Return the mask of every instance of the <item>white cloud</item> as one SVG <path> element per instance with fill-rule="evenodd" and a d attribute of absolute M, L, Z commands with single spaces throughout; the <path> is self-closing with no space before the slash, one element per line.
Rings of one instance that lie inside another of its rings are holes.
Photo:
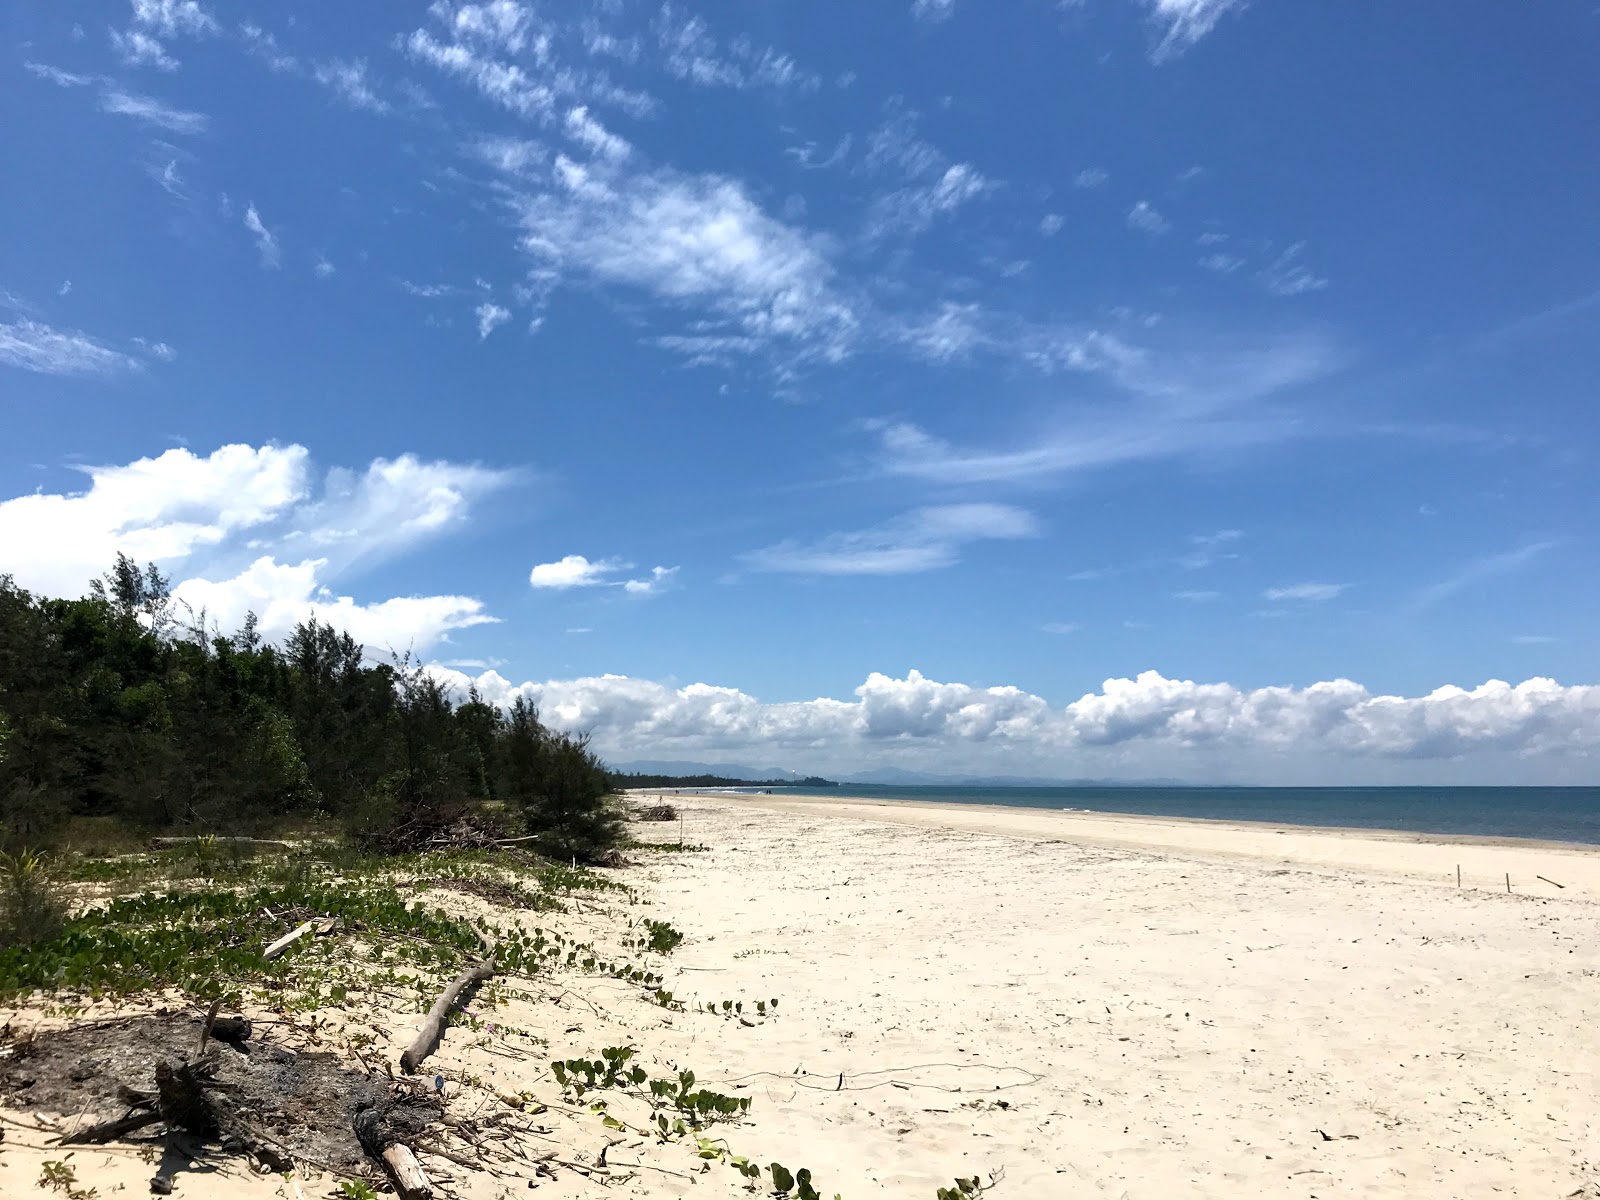
<path fill-rule="evenodd" d="M 1324 602 L 1335 598 L 1348 589 L 1349 585 L 1342 583 L 1310 582 L 1301 582 L 1267 589 L 1262 594 L 1267 599 L 1273 601 L 1282 601 L 1287 600 L 1309 602 Z"/>
<path fill-rule="evenodd" d="M 133 337 L 132 342 L 149 355 L 163 362 L 171 362 L 177 358 L 177 350 L 163 341 L 150 341 L 141 337 Z"/>
<path fill-rule="evenodd" d="M 458 77 L 496 104 L 524 117 L 539 117 L 549 114 L 554 107 L 555 93 L 551 87 L 530 77 L 520 66 L 490 58 L 461 43 L 444 44 L 424 30 L 418 29 L 411 34 L 404 45 L 411 57 Z"/>
<path fill-rule="evenodd" d="M 114 114 L 127 116 L 175 133 L 192 135 L 204 132 L 209 124 L 209 118 L 204 114 L 172 108 L 153 98 L 112 88 L 102 93 L 100 104 L 103 111 Z"/>
<path fill-rule="evenodd" d="M 1556 643 L 1559 639 L 1546 635 L 1515 635 L 1510 639 L 1513 644 L 1522 645 L 1547 645 Z"/>
<path fill-rule="evenodd" d="M 239 33 L 248 52 L 260 58 L 273 70 L 281 73 L 297 71 L 300 67 L 297 59 L 281 50 L 273 34 L 249 22 L 239 25 Z"/>
<path fill-rule="evenodd" d="M 325 279 L 330 277 L 336 273 L 336 267 L 325 257 L 319 254 L 313 268 L 315 274 L 320 278 Z"/>
<path fill-rule="evenodd" d="M 627 593 L 635 595 L 654 595 L 666 589 L 679 571 L 678 567 L 670 567 L 656 566 L 648 577 L 623 581 L 623 587 Z"/>
<path fill-rule="evenodd" d="M 1229 11 L 1243 7 L 1246 0 L 1139 0 L 1147 9 L 1161 37 L 1150 53 L 1152 60 L 1159 63 L 1180 55 L 1206 36 Z"/>
<path fill-rule="evenodd" d="M 1244 260 L 1237 256 L 1218 251 L 1207 254 L 1198 259 L 1198 265 L 1207 270 L 1220 274 L 1230 274 L 1244 265 Z"/>
<path fill-rule="evenodd" d="M 415 297 L 427 299 L 435 299 L 459 294 L 463 289 L 447 284 L 419 284 L 405 279 L 401 279 L 396 281 L 400 288 Z"/>
<path fill-rule="evenodd" d="M 1190 589 L 1173 592 L 1173 598 L 1188 602 L 1200 604 L 1217 602 L 1225 598 L 1221 592 L 1213 590 L 1204 590 Z"/>
<path fill-rule="evenodd" d="M 627 157 L 631 152 L 631 146 L 626 140 L 610 132 L 597 120 L 590 115 L 587 108 L 581 106 L 569 110 L 566 117 L 566 127 L 570 136 L 600 157 L 612 160 L 619 160 Z"/>
<path fill-rule="evenodd" d="M 312 70 L 317 81 L 327 86 L 352 106 L 381 114 L 389 111 L 389 105 L 374 92 L 367 76 L 367 63 L 363 59 L 349 60 L 336 59 L 323 63 L 317 63 Z"/>
<path fill-rule="evenodd" d="M 31 73 L 60 87 L 69 87 L 84 86 L 92 82 L 91 76 L 74 74 L 48 64 L 29 61 L 24 63 L 24 67 Z"/>
<path fill-rule="evenodd" d="M 433 5 L 430 11 L 444 21 L 456 37 L 468 40 L 475 40 L 512 54 L 518 54 L 524 49 L 535 26 L 534 12 L 530 6 L 510 0 L 491 0 L 487 3 L 468 3 L 453 7 L 447 0 Z"/>
<path fill-rule="evenodd" d="M 736 182 L 713 175 L 688 176 L 664 169 L 629 171 L 622 164 L 595 162 L 583 165 L 558 155 L 549 190 L 524 193 L 516 202 L 525 234 L 522 247 L 549 273 L 645 290 L 668 304 L 716 316 L 725 326 L 696 330 L 717 335 L 732 333 L 833 358 L 843 357 L 854 333 L 856 317 L 832 288 L 832 269 L 818 241 L 766 214 Z"/>
<path fill-rule="evenodd" d="M 568 555 L 557 561 L 535 565 L 530 572 L 529 584 L 537 589 L 565 590 L 583 587 L 599 586 L 607 582 L 607 576 L 627 566 L 614 558 L 591 561 L 581 555 Z"/>
<path fill-rule="evenodd" d="M 903 321 L 897 326 L 896 337 L 919 357 L 938 362 L 960 361 L 966 359 L 975 351 L 989 345 L 992 339 L 985 328 L 982 309 L 976 304 L 943 303 L 931 316 Z"/>
<path fill-rule="evenodd" d="M 391 652 L 427 651 L 454 630 L 497 622 L 474 597 L 448 595 L 396 597 L 364 605 L 330 590 L 317 578 L 328 563 L 318 558 L 290 565 L 262 556 L 234 577 L 216 581 L 200 578 L 186 579 L 173 589 L 174 598 L 225 631 L 241 627 L 248 612 L 257 614 L 259 633 L 270 639 L 281 639 L 297 624 L 313 617 L 346 632 L 365 646 L 369 657 L 383 659 Z"/>
<path fill-rule="evenodd" d="M 476 678 L 437 668 L 442 677 L 464 688 L 471 681 L 490 702 L 504 703 L 521 694 L 558 730 L 593 733 L 601 752 L 614 757 L 691 755 L 697 751 L 783 751 L 828 770 L 896 760 L 967 771 L 979 764 L 1077 775 L 1091 769 L 1126 776 L 1149 775 L 1153 769 L 1199 779 L 1262 776 L 1270 783 L 1292 772 L 1316 778 L 1401 770 L 1403 763 L 1494 755 L 1517 758 L 1516 774 L 1526 778 L 1531 758 L 1579 762 L 1600 738 L 1600 686 L 1566 686 L 1536 677 L 1516 686 L 1494 679 L 1476 688 L 1443 687 L 1423 696 L 1375 695 L 1350 680 L 1246 690 L 1227 684 L 1167 679 L 1155 671 L 1105 681 L 1100 688 L 1061 708 L 1021 689 L 935 682 L 912 670 L 903 679 L 873 672 L 848 701 L 763 702 L 737 689 L 696 683 L 681 687 L 617 675 L 513 684 L 492 670 Z"/>
<path fill-rule="evenodd" d="M 816 141 L 809 141 L 801 145 L 785 147 L 784 154 L 805 170 L 820 170 L 834 167 L 845 160 L 853 144 L 853 136 L 847 133 L 841 137 L 825 155 L 820 155 Z"/>
<path fill-rule="evenodd" d="M 955 0 L 913 0 L 911 10 L 913 17 L 920 21 L 933 22 L 943 22 L 954 15 Z"/>
<path fill-rule="evenodd" d="M 202 36 L 218 32 L 217 22 L 197 0 L 131 0 L 133 22 L 153 29 L 162 36 L 171 37 L 179 35 Z"/>
<path fill-rule="evenodd" d="M 1080 170 L 1074 178 L 1074 186 L 1083 189 L 1090 189 L 1104 186 L 1110 179 L 1110 173 L 1101 167 L 1091 167 Z"/>
<path fill-rule="evenodd" d="M 990 503 L 970 503 L 922 507 L 870 529 L 831 534 L 810 545 L 787 541 L 740 556 L 745 565 L 756 571 L 824 575 L 888 575 L 921 572 L 955 565 L 963 546 L 981 540 L 1036 537 L 1040 527 L 1030 512 L 1013 506 Z"/>
<path fill-rule="evenodd" d="M 181 448 L 125 465 L 83 468 L 91 481 L 87 491 L 74 494 L 38 493 L 0 502 L 0 545 L 6 546 L 6 567 L 22 585 L 52 595 L 82 595 L 90 579 L 107 570 L 119 549 L 141 562 L 175 563 L 207 547 L 219 546 L 229 535 L 270 521 L 306 494 L 308 457 L 303 448 L 232 445 L 201 458 Z"/>
<path fill-rule="evenodd" d="M 169 72 L 177 70 L 180 64 L 177 59 L 171 56 L 160 41 L 137 29 L 123 31 L 113 30 L 109 33 L 113 48 L 124 63 L 130 66 L 147 66 Z"/>
<path fill-rule="evenodd" d="M 183 178 L 178 169 L 176 159 L 169 159 L 164 166 L 158 168 L 153 165 L 146 168 L 146 172 L 170 195 L 182 202 L 191 199 Z"/>
<path fill-rule="evenodd" d="M 969 164 L 959 163 L 948 167 L 936 178 L 924 184 L 916 184 L 891 192 L 875 201 L 868 219 L 869 235 L 879 237 L 898 232 L 914 235 L 924 232 L 940 217 L 953 212 L 995 185 Z"/>
<path fill-rule="evenodd" d="M 1055 635 L 1069 635 L 1080 631 L 1082 627 L 1079 623 L 1061 622 L 1050 622 L 1041 626 L 1042 631 Z"/>
<path fill-rule="evenodd" d="M 1060 231 L 1064 224 L 1064 219 L 1061 214 L 1051 213 L 1045 215 L 1041 220 L 1039 226 L 1040 233 L 1046 237 L 1053 237 Z"/>
<path fill-rule="evenodd" d="M 664 4 L 655 23 L 655 30 L 667 70 L 677 78 L 699 86 L 718 86 L 742 89 L 759 87 L 813 89 L 821 82 L 816 75 L 799 67 L 791 57 L 770 47 L 758 48 L 747 39 L 737 39 L 724 50 L 712 36 L 700 17 L 681 14 L 669 4 Z"/>
<path fill-rule="evenodd" d="M 1190 570 L 1200 570 L 1214 565 L 1219 561 L 1237 558 L 1237 554 L 1223 548 L 1241 539 L 1244 535 L 1239 529 L 1222 529 L 1211 533 L 1190 535 L 1187 540 L 1190 549 L 1176 559 L 1178 565 Z"/>
<path fill-rule="evenodd" d="M 141 370 L 139 360 L 110 348 L 83 332 L 59 330 L 31 319 L 0 324 L 0 363 L 44 374 L 67 376 L 105 376 Z"/>
<path fill-rule="evenodd" d="M 1297 242 L 1290 246 L 1260 273 L 1260 279 L 1269 292 L 1281 296 L 1292 296 L 1323 289 L 1328 286 L 1328 280 L 1315 274 L 1299 260 L 1305 246 L 1305 242 Z"/>
<path fill-rule="evenodd" d="M 496 328 L 510 320 L 511 314 L 509 310 L 491 302 L 485 302 L 476 307 L 475 312 L 480 340 L 486 339 Z"/>
<path fill-rule="evenodd" d="M 422 461 L 410 455 L 374 461 L 361 473 L 336 468 L 317 482 L 304 447 L 230 445 L 203 457 L 180 448 L 122 466 L 84 468 L 90 486 L 80 493 L 38 493 L 0 502 L 0 544 L 6 547 L 4 567 L 23 586 L 48 595 L 77 596 L 123 552 L 140 562 L 154 561 L 180 582 L 174 594 L 228 627 L 236 627 L 249 608 L 262 617 L 262 631 L 277 637 L 312 610 L 378 647 L 432 644 L 447 631 L 489 621 L 478 601 L 458 596 L 401 597 L 365 605 L 327 590 L 326 581 L 442 534 L 465 520 L 472 500 L 509 482 L 511 474 L 466 464 Z"/>
<path fill-rule="evenodd" d="M 1171 225 L 1149 202 L 1142 200 L 1134 205 L 1127 215 L 1126 222 L 1129 228 L 1151 235 L 1163 235 L 1171 231 Z"/>
<path fill-rule="evenodd" d="M 280 247 L 274 234 L 266 228 L 253 203 L 248 206 L 244 219 L 245 228 L 255 236 L 262 267 L 276 269 L 281 263 Z"/>
<path fill-rule="evenodd" d="M 539 590 L 565 590 L 594 587 L 622 587 L 628 594 L 641 595 L 657 594 L 668 586 L 680 568 L 659 566 L 653 568 L 649 576 L 637 579 L 616 579 L 617 575 L 632 569 L 632 564 L 616 559 L 589 560 L 584 555 L 568 555 L 557 561 L 535 565 L 530 573 L 529 584 Z"/>
<path fill-rule="evenodd" d="M 545 146 L 532 140 L 498 136 L 480 138 L 466 146 L 467 153 L 488 165 L 508 174 L 518 174 L 548 161 L 549 153 Z"/>

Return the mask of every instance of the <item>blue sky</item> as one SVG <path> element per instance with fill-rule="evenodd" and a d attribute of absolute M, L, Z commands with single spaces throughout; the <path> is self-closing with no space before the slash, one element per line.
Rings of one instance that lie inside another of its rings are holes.
<path fill-rule="evenodd" d="M 314 609 L 379 648 L 409 646 L 503 698 L 519 687 L 616 758 L 743 758 L 832 771 L 867 766 L 1322 782 L 1432 779 L 1594 781 L 1587 749 L 1600 734 L 1593 484 L 1600 318 L 1600 96 L 1592 85 L 1600 22 L 1592 3 L 1351 5 L 1197 0 L 845 3 L 236 5 L 139 0 L 129 4 L 12 3 L 2 17 L 0 188 L 0 568 L 39 591 L 72 594 L 120 548 L 163 565 L 189 602 L 228 626 L 252 608 L 277 632 Z"/>

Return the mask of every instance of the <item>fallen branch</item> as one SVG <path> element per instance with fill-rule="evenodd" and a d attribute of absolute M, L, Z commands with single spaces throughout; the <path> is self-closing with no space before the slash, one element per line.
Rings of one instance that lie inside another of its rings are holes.
<path fill-rule="evenodd" d="M 353 1121 L 353 1127 L 359 1141 L 368 1154 L 382 1162 L 397 1191 L 404 1200 L 432 1200 L 433 1190 L 427 1177 L 410 1148 L 393 1138 L 379 1109 L 368 1107 L 358 1112 Z"/>
<path fill-rule="evenodd" d="M 69 1145 L 94 1144 L 118 1140 L 131 1133 L 164 1120 L 158 1111 L 146 1110 L 133 1113 L 115 1120 L 99 1123 L 61 1138 L 59 1144 L 65 1146 Z"/>
<path fill-rule="evenodd" d="M 432 1006 L 416 1039 L 401 1055 L 400 1066 L 404 1073 L 412 1074 L 439 1044 L 450 1011 L 467 989 L 490 978 L 496 967 L 492 960 L 484 960 L 471 965 L 449 985 Z"/>
<path fill-rule="evenodd" d="M 267 947 L 263 954 L 264 960 L 270 961 L 280 956 L 298 939 L 315 929 L 318 923 L 316 920 L 308 920 Z"/>
<path fill-rule="evenodd" d="M 244 837 L 213 837 L 205 840 L 211 845 L 237 848 L 253 852 L 267 850 L 288 852 L 291 847 L 285 842 Z M 165 850 L 191 848 L 202 839 L 195 837 L 152 837 L 149 844 L 153 850 Z"/>
<path fill-rule="evenodd" d="M 1564 889 L 1566 886 L 1541 875 L 1536 875 L 1536 878 L 1544 882 L 1551 884 L 1559 889 Z"/>

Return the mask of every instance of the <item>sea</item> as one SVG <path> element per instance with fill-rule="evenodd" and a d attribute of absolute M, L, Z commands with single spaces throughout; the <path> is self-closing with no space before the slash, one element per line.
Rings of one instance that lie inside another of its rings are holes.
<path fill-rule="evenodd" d="M 788 787 L 726 790 L 771 792 L 775 795 L 846 796 L 874 799 L 989 805 L 1058 810 L 1134 814 L 1333 827 L 1382 829 L 1437 834 L 1529 838 L 1600 845 L 1600 787 L 992 787 L 886 786 L 843 784 L 836 788 Z"/>

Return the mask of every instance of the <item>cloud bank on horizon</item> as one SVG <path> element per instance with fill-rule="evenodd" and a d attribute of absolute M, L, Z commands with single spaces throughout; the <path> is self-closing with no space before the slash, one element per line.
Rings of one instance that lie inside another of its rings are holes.
<path fill-rule="evenodd" d="M 0 572 L 45 595 L 75 596 L 122 551 L 171 575 L 180 604 L 224 630 L 253 613 L 269 638 L 314 615 L 349 631 L 377 657 L 410 650 L 493 699 L 529 696 L 551 721 L 622 757 L 791 754 L 796 767 L 1311 781 L 1594 781 L 1600 658 L 1589 599 L 1599 591 L 1593 379 L 1600 377 L 1600 248 L 1590 236 L 1600 169 L 1587 147 L 1600 100 L 1569 48 L 1593 40 L 1600 16 L 1573 6 L 1457 13 L 1447 42 L 1424 13 L 1402 20 L 1260 0 L 1090 0 L 1001 11 L 966 0 L 688 7 L 659 0 L 417 0 L 359 13 L 303 0 L 235 7 L 200 0 L 121 0 L 92 14 L 39 5 L 17 16 L 0 89 L 15 122 L 0 217 Z M 1521 101 L 1508 109 L 1481 80 L 1492 61 Z"/>

